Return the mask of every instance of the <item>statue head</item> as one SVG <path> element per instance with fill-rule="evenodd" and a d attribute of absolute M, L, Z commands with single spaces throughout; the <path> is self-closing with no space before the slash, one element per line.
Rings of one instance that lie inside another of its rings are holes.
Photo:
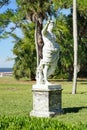
<path fill-rule="evenodd" d="M 52 31 L 54 24 L 55 23 L 51 20 L 49 23 L 47 30 L 50 32 Z"/>

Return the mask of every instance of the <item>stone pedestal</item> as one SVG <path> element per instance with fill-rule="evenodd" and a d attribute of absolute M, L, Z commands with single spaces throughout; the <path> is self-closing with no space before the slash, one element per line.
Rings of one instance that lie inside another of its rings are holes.
<path fill-rule="evenodd" d="M 48 117 L 53 116 L 57 114 L 61 114 L 62 112 L 62 90 L 61 85 L 57 85 L 54 84 L 50 85 L 33 85 L 32 92 L 33 90 L 33 109 L 30 114 L 30 116 L 43 117 Z"/>

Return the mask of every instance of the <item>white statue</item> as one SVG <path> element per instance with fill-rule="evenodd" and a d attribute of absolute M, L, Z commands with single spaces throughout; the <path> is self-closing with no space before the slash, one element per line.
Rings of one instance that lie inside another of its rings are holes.
<path fill-rule="evenodd" d="M 36 76 L 37 84 L 50 84 L 47 79 L 49 75 L 50 76 L 54 72 L 59 58 L 59 46 L 57 42 L 56 44 L 56 38 L 52 31 L 54 23 L 53 21 L 48 21 L 44 28 L 43 28 L 42 32 L 42 36 L 44 44 L 43 49 L 43 57 L 40 61 L 40 63 L 38 67 L 37 68 Z"/>

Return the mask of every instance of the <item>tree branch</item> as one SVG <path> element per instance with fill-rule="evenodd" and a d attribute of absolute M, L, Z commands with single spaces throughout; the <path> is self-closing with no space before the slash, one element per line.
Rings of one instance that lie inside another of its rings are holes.
<path fill-rule="evenodd" d="M 8 0 L 3 0 L 1 1 L 0 2 L 0 9 L 4 6 L 8 5 L 10 1 Z"/>

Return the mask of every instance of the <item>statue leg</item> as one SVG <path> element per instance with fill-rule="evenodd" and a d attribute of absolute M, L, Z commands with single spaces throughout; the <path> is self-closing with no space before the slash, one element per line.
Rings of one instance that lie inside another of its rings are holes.
<path fill-rule="evenodd" d="M 48 65 L 45 65 L 43 70 L 44 80 L 45 84 L 47 81 L 47 77 Z"/>
<path fill-rule="evenodd" d="M 45 65 L 43 70 L 44 80 L 45 85 L 46 84 L 50 84 L 47 79 L 48 71 L 49 66 L 47 65 Z"/>

